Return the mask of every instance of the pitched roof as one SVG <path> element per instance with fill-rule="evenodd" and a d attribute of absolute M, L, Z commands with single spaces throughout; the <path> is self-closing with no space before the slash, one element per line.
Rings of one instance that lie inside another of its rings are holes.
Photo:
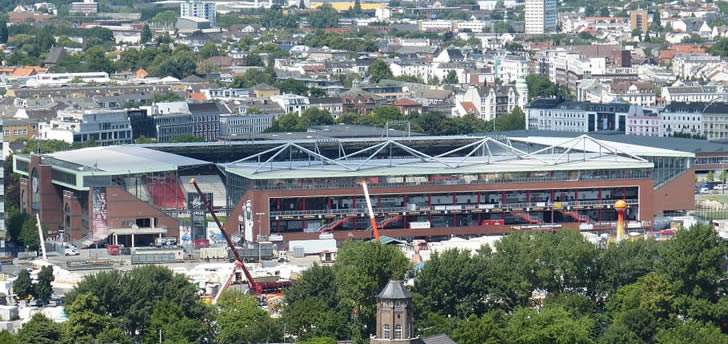
<path fill-rule="evenodd" d="M 44 61 L 44 64 L 56 64 L 62 57 L 66 55 L 65 50 L 66 49 L 55 47 L 54 47 L 50 49 L 46 58 Z"/>
<path fill-rule="evenodd" d="M 384 299 L 409 299 L 413 297 L 409 290 L 406 289 L 401 281 L 394 280 L 390 280 L 387 285 L 377 296 L 377 298 Z"/>
<path fill-rule="evenodd" d="M 422 338 L 422 342 L 425 344 L 458 344 L 450 338 L 445 334 L 438 334 L 440 335 L 436 335 L 428 337 Z"/>
<path fill-rule="evenodd" d="M 267 91 L 278 90 L 278 89 L 266 83 L 262 83 L 257 85 L 253 88 L 255 91 Z"/>
<path fill-rule="evenodd" d="M 478 113 L 478 110 L 476 106 L 471 102 L 462 102 L 461 105 L 467 113 Z"/>
<path fill-rule="evenodd" d="M 407 98 L 399 98 L 392 104 L 395 106 L 421 106 L 421 104 L 417 103 L 417 102 Z"/>

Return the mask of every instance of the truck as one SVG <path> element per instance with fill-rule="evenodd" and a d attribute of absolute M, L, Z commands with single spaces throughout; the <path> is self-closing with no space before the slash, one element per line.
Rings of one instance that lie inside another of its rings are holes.
<path fill-rule="evenodd" d="M 158 247 L 163 247 L 176 246 L 177 242 L 177 239 L 173 237 L 157 237 L 159 238 L 155 238 L 155 246 Z"/>

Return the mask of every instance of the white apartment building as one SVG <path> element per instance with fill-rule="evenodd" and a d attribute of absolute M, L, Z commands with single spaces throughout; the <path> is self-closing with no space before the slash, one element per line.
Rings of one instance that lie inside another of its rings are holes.
<path fill-rule="evenodd" d="M 298 113 L 299 117 L 307 108 L 308 110 L 310 103 L 308 97 L 291 94 L 283 94 L 281 95 L 275 95 L 270 97 L 271 101 L 277 104 L 287 113 Z"/>
<path fill-rule="evenodd" d="M 91 0 L 86 0 L 79 2 L 71 2 L 71 8 L 69 9 L 69 13 L 77 14 L 81 14 L 85 15 L 97 13 L 98 11 L 98 3 Z"/>
<path fill-rule="evenodd" d="M 728 91 L 722 86 L 717 85 L 713 86 L 691 86 L 669 87 L 664 87 L 662 90 L 662 95 L 664 98 L 665 104 L 669 104 L 673 102 L 723 102 L 728 101 Z"/>
<path fill-rule="evenodd" d="M 528 88 L 524 79 L 521 79 L 513 86 L 477 87 L 472 86 L 463 94 L 456 95 L 456 106 L 453 111 L 453 115 L 460 117 L 472 112 L 481 119 L 486 120 L 491 120 L 497 117 L 511 112 L 517 106 L 524 110 L 528 100 Z"/>
<path fill-rule="evenodd" d="M 695 135 L 703 135 L 704 126 L 703 119 L 703 112 L 706 107 L 707 103 L 692 103 L 674 102 L 667 105 L 659 114 L 662 136 L 672 136 L 677 133 Z"/>
<path fill-rule="evenodd" d="M 216 4 L 213 2 L 204 2 L 196 0 L 184 2 L 180 3 L 180 17 L 194 17 L 201 18 L 205 19 L 209 21 L 211 26 L 216 26 Z"/>
<path fill-rule="evenodd" d="M 528 61 L 525 57 L 518 55 L 507 55 L 500 57 L 496 57 L 494 63 L 494 71 L 498 79 L 502 80 L 503 84 L 509 84 L 525 78 L 528 73 Z"/>
<path fill-rule="evenodd" d="M 527 105 L 525 111 L 526 129 L 563 131 L 574 132 L 592 132 L 599 131 L 626 132 L 627 117 L 643 114 L 641 107 L 632 104 L 616 103 L 591 103 L 567 101 L 559 98 L 540 98 Z"/>
<path fill-rule="evenodd" d="M 641 136 L 661 136 L 661 122 L 659 117 L 654 115 L 636 115 L 634 116 L 628 116 L 626 120 L 626 135 Z"/>
<path fill-rule="evenodd" d="M 432 64 L 421 61 L 407 61 L 394 61 L 389 65 L 391 70 L 394 77 L 404 76 L 407 75 L 411 76 L 415 76 L 421 79 L 427 84 L 434 76 L 433 68 Z"/>
<path fill-rule="evenodd" d="M 557 0 L 525 0 L 525 34 L 542 34 L 556 31 L 557 27 Z"/>

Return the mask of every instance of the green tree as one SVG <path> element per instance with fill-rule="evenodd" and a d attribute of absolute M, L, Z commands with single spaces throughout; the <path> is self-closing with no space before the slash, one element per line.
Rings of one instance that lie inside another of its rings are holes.
<path fill-rule="evenodd" d="M 148 24 L 145 24 L 142 29 L 140 39 L 142 43 L 146 43 L 152 40 L 153 39 L 153 35 L 151 30 Z"/>
<path fill-rule="evenodd" d="M 186 316 L 180 307 L 166 299 L 155 301 L 152 311 L 149 330 L 143 342 L 147 344 L 151 344 L 158 343 L 160 338 L 159 334 L 161 333 L 162 339 L 165 343 L 198 343 L 203 342 L 207 333 L 205 324 L 202 320 L 192 319 Z"/>
<path fill-rule="evenodd" d="M 682 229 L 676 232 L 674 237 L 659 248 L 660 258 L 658 265 L 658 271 L 662 272 L 667 278 L 673 282 L 678 292 L 690 296 L 712 300 L 716 299 L 720 281 L 725 278 L 725 272 L 721 267 L 725 261 L 725 257 L 728 253 L 728 247 L 724 241 L 719 238 L 717 232 L 713 230 L 711 226 L 703 225 L 698 225 L 687 229 Z"/>
<path fill-rule="evenodd" d="M 517 308 L 509 319 L 505 328 L 504 334 L 507 338 L 506 343 L 532 344 L 551 343 L 589 344 L 594 342 L 591 336 L 592 331 L 595 325 L 595 321 L 588 317 L 577 317 L 570 314 L 562 308 L 554 307 L 546 307 L 540 311 L 541 312 L 526 308 Z"/>
<path fill-rule="evenodd" d="M 8 41 L 8 29 L 7 24 L 6 22 L 2 22 L 1 24 L 0 22 L 0 44 L 6 44 Z"/>
<path fill-rule="evenodd" d="M 67 150 L 71 148 L 71 144 L 64 141 L 58 140 L 37 140 L 33 139 L 26 142 L 21 151 L 22 154 L 28 154 L 32 152 L 36 153 L 43 154 L 53 153 L 59 151 Z"/>
<path fill-rule="evenodd" d="M 526 82 L 528 86 L 528 90 L 529 98 L 532 99 L 539 97 L 547 97 L 558 96 L 569 99 L 572 99 L 573 97 L 566 88 L 553 83 L 547 79 L 548 78 L 531 74 L 526 77 Z"/>
<path fill-rule="evenodd" d="M 308 88 L 302 81 L 294 79 L 287 79 L 280 83 L 279 88 L 282 93 L 286 94 L 307 95 Z"/>
<path fill-rule="evenodd" d="M 672 328 L 660 330 L 656 337 L 656 344 L 675 344 L 692 343 L 715 344 L 724 344 L 728 343 L 728 336 L 721 334 L 720 329 L 714 326 L 694 321 L 689 321 L 683 322 Z"/>
<path fill-rule="evenodd" d="M 199 55 L 204 59 L 215 56 L 221 56 L 221 53 L 216 43 L 212 41 L 208 41 L 199 51 Z"/>
<path fill-rule="evenodd" d="M 13 291 L 17 297 L 22 298 L 26 298 L 34 294 L 33 286 L 30 274 L 26 269 L 21 269 L 18 275 L 17 279 L 13 283 Z"/>
<path fill-rule="evenodd" d="M 708 172 L 706 176 L 706 180 L 707 182 L 711 182 L 715 180 L 714 179 L 713 172 L 712 171 L 708 171 Z"/>
<path fill-rule="evenodd" d="M 148 138 L 143 135 L 140 135 L 140 137 L 136 138 L 134 141 L 135 144 L 145 144 L 156 143 L 156 139 L 152 138 Z"/>
<path fill-rule="evenodd" d="M 310 15 L 308 19 L 310 27 L 316 29 L 322 29 L 336 27 L 338 26 L 338 22 L 339 16 L 336 10 L 329 4 L 326 3 L 316 8 L 316 12 Z"/>
<path fill-rule="evenodd" d="M 612 314 L 616 314 L 639 308 L 646 310 L 658 318 L 665 319 L 669 317 L 674 311 L 674 305 L 676 292 L 672 283 L 663 275 L 656 273 L 652 273 L 640 278 L 637 282 L 620 287 L 607 303 L 607 308 Z"/>
<path fill-rule="evenodd" d="M 376 60 L 368 67 L 367 74 L 372 82 L 376 83 L 383 79 L 389 79 L 393 78 L 392 73 L 388 65 L 385 61 L 381 60 Z"/>
<path fill-rule="evenodd" d="M 452 249 L 440 254 L 435 254 L 426 262 L 416 278 L 413 296 L 418 312 L 423 313 L 437 313 L 445 317 L 467 318 L 471 314 L 481 315 L 485 310 L 483 300 L 487 298 L 487 286 L 484 282 L 489 274 L 489 265 L 484 256 L 471 256 L 468 251 L 461 251 Z"/>
<path fill-rule="evenodd" d="M 0 343 L 5 344 L 17 344 L 17 340 L 15 336 L 7 330 L 2 330 L 0 333 Z"/>
<path fill-rule="evenodd" d="M 197 66 L 197 60 L 193 54 L 182 53 L 180 54 L 175 53 L 174 55 L 164 59 L 153 69 L 155 75 L 161 77 L 172 76 L 179 79 L 184 78 L 195 73 Z"/>
<path fill-rule="evenodd" d="M 452 334 L 453 339 L 459 344 L 499 344 L 504 343 L 502 338 L 501 315 L 497 312 L 485 314 L 479 318 L 472 313 L 467 319 L 459 321 Z"/>
<path fill-rule="evenodd" d="M 454 70 L 450 70 L 443 80 L 443 83 L 446 84 L 457 84 L 458 82 L 458 78 L 456 73 Z"/>
<path fill-rule="evenodd" d="M 361 5 L 360 0 L 355 0 L 354 5 L 351 12 L 354 17 L 357 17 L 361 15 Z"/>
<path fill-rule="evenodd" d="M 35 216 L 28 216 L 23 223 L 19 236 L 18 241 L 27 249 L 33 251 L 40 249 L 40 240 L 38 234 L 37 224 L 37 220 Z M 41 226 L 45 232 L 45 227 Z"/>
<path fill-rule="evenodd" d="M 199 142 L 204 142 L 204 139 L 200 137 L 192 135 L 183 135 L 181 136 L 177 136 L 170 139 L 170 142 L 175 143 L 180 143 Z"/>
<path fill-rule="evenodd" d="M 66 304 L 72 304 L 81 294 L 90 294 L 98 298 L 99 302 L 97 310 L 98 314 L 112 317 L 124 332 L 138 339 L 145 338 L 148 334 L 154 303 L 149 301 L 166 299 L 175 304 L 182 310 L 181 314 L 188 318 L 195 319 L 205 319 L 207 315 L 206 307 L 199 300 L 196 287 L 188 281 L 183 275 L 174 273 L 165 267 L 155 266 L 144 266 L 124 272 L 113 270 L 86 276 L 76 287 L 65 295 Z M 73 311 L 69 309 L 68 314 L 69 318 L 73 316 Z"/>
<path fill-rule="evenodd" d="M 282 330 L 277 322 L 270 318 L 269 314 L 258 306 L 254 296 L 245 294 L 238 291 L 228 290 L 222 294 L 217 304 L 218 309 L 216 319 L 218 330 L 217 340 L 221 343 L 267 343 L 279 341 L 282 337 Z"/>
<path fill-rule="evenodd" d="M 38 280 L 35 286 L 35 297 L 40 300 L 45 304 L 51 297 L 53 292 L 52 285 L 51 285 L 54 280 L 53 270 L 53 266 L 43 266 L 40 271 L 38 275 Z"/>
<path fill-rule="evenodd" d="M 84 55 L 84 59 L 86 62 L 86 66 L 87 70 L 94 71 L 103 71 L 109 73 L 115 72 L 114 64 L 106 56 L 104 48 L 100 46 L 96 46 L 87 50 Z"/>
<path fill-rule="evenodd" d="M 337 344 L 337 343 L 336 339 L 328 337 L 315 337 L 317 338 L 312 338 L 305 340 L 297 342 L 299 344 Z"/>
<path fill-rule="evenodd" d="M 653 272 L 655 268 L 655 262 L 659 260 L 657 248 L 658 248 L 656 240 L 630 240 L 613 245 L 609 245 L 600 255 L 597 262 L 600 276 L 597 283 L 597 291 L 606 295 L 612 295 L 618 288 L 635 282 L 641 277 Z"/>
<path fill-rule="evenodd" d="M 47 318 L 41 313 L 35 313 L 30 321 L 24 324 L 18 333 L 17 338 L 17 344 L 56 344 L 61 342 L 65 336 L 61 325 Z"/>
<path fill-rule="evenodd" d="M 74 302 L 66 307 L 66 312 L 69 314 L 68 321 L 65 325 L 65 331 L 72 342 L 77 343 L 86 343 L 91 342 L 102 332 L 112 326 L 112 320 L 109 316 L 103 315 L 99 305 L 99 301 L 96 296 L 89 294 L 82 294 L 75 298 Z"/>
<path fill-rule="evenodd" d="M 366 326 L 366 331 L 361 334 L 372 334 L 376 326 L 375 318 L 376 310 L 376 296 L 391 279 L 400 280 L 404 278 L 404 274 L 409 268 L 409 261 L 397 247 L 383 245 L 372 242 L 346 242 L 337 253 L 337 259 L 334 265 L 337 287 L 337 293 L 341 307 L 353 310 L 358 316 L 357 321 Z"/>
<path fill-rule="evenodd" d="M 156 15 L 152 18 L 151 18 L 150 22 L 168 25 L 173 25 L 177 19 L 178 15 L 179 15 L 179 11 L 170 10 L 166 10 L 166 11 L 161 12 Z"/>

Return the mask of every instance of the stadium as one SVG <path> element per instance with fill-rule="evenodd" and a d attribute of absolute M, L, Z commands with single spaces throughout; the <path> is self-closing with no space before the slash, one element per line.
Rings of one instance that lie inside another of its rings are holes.
<path fill-rule="evenodd" d="M 13 170 L 21 175 L 21 209 L 27 212 L 38 213 L 49 234 L 61 236 L 67 241 L 112 242 L 143 246 L 158 237 L 178 237 L 183 241 L 205 240 L 209 235 L 198 197 L 187 181 L 194 176 L 218 213 L 226 216 L 225 230 L 249 241 L 265 240 L 278 241 L 317 239 L 327 235 L 339 240 L 371 237 L 370 221 L 360 183 L 363 179 L 368 184 L 379 229 L 384 236 L 406 239 L 497 234 L 528 230 L 551 231 L 566 229 L 599 232 L 615 230 L 616 222 L 615 200 L 625 200 L 629 207 L 626 212 L 627 226 L 630 230 L 650 229 L 656 215 L 683 213 L 694 208 L 694 154 L 649 146 L 600 140 L 585 135 L 570 138 L 538 136 L 473 136 L 324 139 L 269 140 L 234 142 L 139 145 L 96 147 L 38 155 L 14 155 Z"/>

